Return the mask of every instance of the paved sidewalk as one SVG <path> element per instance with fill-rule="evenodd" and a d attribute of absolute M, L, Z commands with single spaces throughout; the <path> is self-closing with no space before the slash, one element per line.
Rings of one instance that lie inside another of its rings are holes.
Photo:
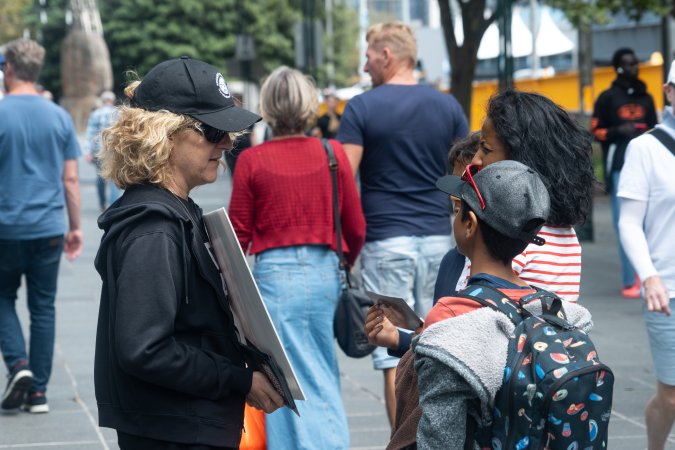
<path fill-rule="evenodd" d="M 94 342 L 101 282 L 92 265 L 101 234 L 96 225 L 98 211 L 92 168 L 83 162 L 81 168 L 83 225 L 85 236 L 84 253 L 74 262 L 62 261 L 57 302 L 57 338 L 53 373 L 48 392 L 51 412 L 45 416 L 14 412 L 0 412 L 0 448 L 89 450 L 116 449 L 116 434 L 111 430 L 98 428 L 93 382 Z M 654 391 L 655 380 L 641 314 L 641 301 L 620 299 L 618 264 L 607 198 L 596 198 L 594 218 L 596 239 L 594 243 L 583 243 L 583 272 L 581 301 L 593 312 L 595 327 L 592 334 L 602 360 L 614 369 L 616 380 L 614 409 L 610 427 L 610 449 L 633 450 L 646 448 L 643 407 Z M 384 411 L 382 376 L 373 370 L 369 358 L 355 360 L 341 356 L 342 388 L 350 425 L 352 448 L 358 450 L 383 449 L 388 441 L 389 428 Z M 223 175 L 215 184 L 194 189 L 193 198 L 207 211 L 223 206 L 229 196 L 229 178 Z M 27 313 L 24 293 L 20 292 L 18 303 L 25 327 Z M 675 450 L 675 435 L 671 435 L 667 449 Z M 0 381 L 6 374 L 4 364 L 0 369 Z"/>

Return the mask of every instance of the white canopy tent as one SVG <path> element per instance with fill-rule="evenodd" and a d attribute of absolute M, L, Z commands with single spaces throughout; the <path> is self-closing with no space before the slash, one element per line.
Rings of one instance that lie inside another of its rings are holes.
<path fill-rule="evenodd" d="M 560 54 L 574 50 L 574 43 L 560 31 L 550 15 L 549 8 L 541 8 L 539 32 L 536 41 L 536 49 L 538 57 Z M 511 25 L 512 56 L 516 58 L 532 55 L 532 34 L 522 18 L 520 8 L 516 7 L 513 10 Z M 492 23 L 485 32 L 478 51 L 478 60 L 498 58 L 500 52 L 498 24 Z M 455 18 L 455 33 L 458 43 L 462 43 L 464 38 L 461 18 Z"/>

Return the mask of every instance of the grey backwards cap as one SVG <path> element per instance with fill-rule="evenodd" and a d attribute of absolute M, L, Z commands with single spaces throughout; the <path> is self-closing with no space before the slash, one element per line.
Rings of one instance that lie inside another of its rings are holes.
<path fill-rule="evenodd" d="M 473 179 L 484 200 L 486 209 L 482 209 L 479 198 L 471 184 L 454 175 L 450 175 L 439 178 L 436 183 L 437 188 L 450 195 L 464 200 L 480 219 L 499 232 L 509 237 L 541 245 L 546 241 L 536 234 L 548 218 L 550 207 L 550 201 L 547 189 L 537 173 L 522 163 L 510 160 L 505 160 L 488 165 L 474 175 Z"/>

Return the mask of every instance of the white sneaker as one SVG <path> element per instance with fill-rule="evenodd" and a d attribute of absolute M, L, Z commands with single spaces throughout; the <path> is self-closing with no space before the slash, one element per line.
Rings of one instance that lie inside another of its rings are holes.
<path fill-rule="evenodd" d="M 0 407 L 3 409 L 15 409 L 20 407 L 24 401 L 26 394 L 32 385 L 33 381 L 33 374 L 31 370 L 24 366 L 24 367 L 15 368 L 8 376 L 9 380 L 1 401 Z"/>

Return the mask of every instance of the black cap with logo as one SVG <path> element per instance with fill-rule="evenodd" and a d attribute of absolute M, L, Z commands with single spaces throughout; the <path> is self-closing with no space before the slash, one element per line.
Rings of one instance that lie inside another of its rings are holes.
<path fill-rule="evenodd" d="M 187 115 L 216 129 L 231 132 L 241 131 L 260 121 L 261 117 L 247 110 L 237 107 L 221 73 L 212 65 L 184 56 L 180 58 L 168 60 L 160 63 L 150 70 L 135 91 L 130 105 L 152 111 L 166 110 L 174 113 Z"/>

